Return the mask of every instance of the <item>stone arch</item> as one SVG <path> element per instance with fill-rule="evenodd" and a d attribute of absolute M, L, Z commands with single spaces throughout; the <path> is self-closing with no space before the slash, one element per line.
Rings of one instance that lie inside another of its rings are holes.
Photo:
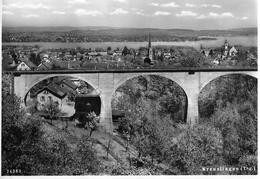
<path fill-rule="evenodd" d="M 188 112 L 188 96 L 180 80 L 176 80 L 172 78 L 172 74 L 168 73 L 132 73 L 128 74 L 123 74 L 119 76 L 121 77 L 117 79 L 120 79 L 116 81 L 115 79 L 114 83 L 114 87 L 112 95 L 111 102 L 112 104 L 113 97 L 116 92 L 117 89 L 123 85 L 128 81 L 135 78 L 142 76 L 153 76 L 151 75 L 157 76 L 168 79 L 169 80 L 176 84 L 183 92 L 185 96 L 186 99 L 185 103 L 186 101 L 184 112 L 184 121 L 188 122 L 187 116 Z M 112 111 L 112 108 L 111 109 Z"/>
<path fill-rule="evenodd" d="M 29 82 L 29 84 L 27 84 L 26 89 L 26 93 L 34 86 L 38 83 L 44 80 L 54 77 L 63 76 L 75 78 L 79 79 L 86 82 L 91 85 L 94 89 L 98 89 L 98 86 L 90 79 L 86 79 L 83 77 L 77 76 L 79 75 L 63 74 L 54 74 L 50 75 L 43 75 L 45 76 L 41 75 L 42 76 L 38 77 L 32 81 Z"/>
<path fill-rule="evenodd" d="M 62 76 L 67 77 L 74 78 L 84 81 L 89 84 L 93 89 L 94 87 L 94 90 L 99 89 L 95 86 L 97 85 L 92 85 L 94 84 L 91 80 L 87 80 L 84 78 L 76 75 L 66 74 L 53 74 L 49 75 L 45 75 L 37 76 L 32 80 L 26 80 L 25 83 L 26 85 L 24 93 L 22 97 L 23 103 L 26 107 L 26 99 L 30 90 L 36 85 L 42 81 L 50 78 Z M 101 100 L 101 109 L 103 104 Z"/>
<path fill-rule="evenodd" d="M 249 77 L 257 80 L 257 73 L 253 73 L 249 72 L 250 73 L 244 72 L 235 72 L 237 73 L 231 72 L 225 72 L 227 73 L 223 73 L 215 75 L 215 77 L 213 78 L 208 78 L 208 79 L 204 81 L 203 85 L 200 86 L 200 90 L 198 98 L 200 98 L 201 94 L 201 93 L 203 90 L 204 89 L 210 84 L 215 82 L 217 80 L 223 77 L 226 77 L 236 75 L 240 75 L 247 76 Z M 198 106 L 199 108 L 201 107 L 198 102 Z M 200 113 L 199 115 L 201 116 Z M 199 99 L 198 100 L 199 102 Z"/>
<path fill-rule="evenodd" d="M 184 91 L 186 94 L 185 87 L 182 83 L 180 79 L 181 78 L 174 78 L 172 77 L 172 73 L 159 73 L 153 72 L 155 73 L 125 73 L 115 74 L 119 76 L 115 78 L 114 82 L 113 95 L 117 89 L 128 80 L 132 79 L 139 76 L 154 75 L 166 78 L 178 84 Z"/>
<path fill-rule="evenodd" d="M 53 74 L 49 75 L 45 75 L 37 76 L 32 80 L 26 80 L 25 92 L 23 96 L 24 101 L 26 96 L 27 95 L 31 88 L 35 86 L 37 84 L 42 81 L 53 77 L 64 76 L 73 78 L 77 78 L 78 79 L 86 82 L 95 89 L 98 89 L 98 86 L 90 79 L 86 79 L 83 77 L 77 75 L 65 74 Z"/>
<path fill-rule="evenodd" d="M 247 75 L 257 79 L 257 72 L 223 72 L 225 73 L 221 72 L 212 72 L 210 75 L 210 73 L 207 75 L 203 75 L 204 79 L 203 78 L 201 82 L 200 87 L 200 91 L 207 85 L 216 79 L 222 77 L 222 76 L 231 75 L 237 75 L 235 74 L 242 75 Z M 202 76 L 200 77 L 202 78 Z"/>

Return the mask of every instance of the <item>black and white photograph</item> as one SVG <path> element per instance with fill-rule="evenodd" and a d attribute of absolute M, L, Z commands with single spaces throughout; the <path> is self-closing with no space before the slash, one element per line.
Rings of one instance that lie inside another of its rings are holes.
<path fill-rule="evenodd" d="M 254 177 L 258 175 L 258 65 L 258 0 L 35 0 L 1 0 L 2 25 L 1 30 L 1 121 L 1 176 L 171 176 L 198 176 L 202 175 L 213 176 L 248 175 Z"/>

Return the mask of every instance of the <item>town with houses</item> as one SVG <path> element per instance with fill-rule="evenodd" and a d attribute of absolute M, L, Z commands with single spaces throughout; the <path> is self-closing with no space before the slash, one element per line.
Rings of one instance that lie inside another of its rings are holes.
<path fill-rule="evenodd" d="M 234 44 L 230 44 L 226 39 L 221 47 L 212 48 L 200 46 L 199 50 L 192 48 L 194 47 L 164 46 L 152 46 L 150 34 L 149 35 L 147 47 L 142 47 L 135 49 L 126 47 L 113 49 L 109 46 L 106 48 L 91 48 L 85 49 L 80 47 L 73 49 L 42 49 L 38 46 L 3 46 L 3 51 L 2 55 L 3 63 L 3 70 L 10 71 L 28 71 L 63 70 L 77 70 L 81 69 L 92 70 L 119 69 L 131 69 L 154 68 L 168 68 L 191 67 L 209 67 L 213 68 L 218 66 L 225 67 L 230 67 L 239 66 L 243 67 L 247 66 L 251 67 L 256 66 L 257 51 L 255 47 L 249 47 L 237 46 Z"/>

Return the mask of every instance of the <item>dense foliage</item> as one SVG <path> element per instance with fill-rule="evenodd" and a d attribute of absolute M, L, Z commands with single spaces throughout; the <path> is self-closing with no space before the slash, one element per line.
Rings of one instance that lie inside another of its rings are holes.
<path fill-rule="evenodd" d="M 142 76 L 129 80 L 116 91 L 115 97 L 112 102 L 112 107 L 119 110 L 126 111 L 127 115 L 126 116 L 131 119 L 138 120 L 144 117 L 159 116 L 167 117 L 169 114 L 171 119 L 175 122 L 185 122 L 186 104 L 187 100 L 186 95 L 183 90 L 179 85 L 172 81 L 160 76 L 152 75 Z M 153 108 L 154 115 L 151 114 L 152 110 Z M 139 116 L 135 118 L 131 115 Z"/>
<path fill-rule="evenodd" d="M 134 149 L 137 153 L 136 158 L 129 158 L 130 166 L 119 162 L 115 165 L 105 166 L 96 155 L 98 151 L 93 148 L 93 139 L 83 136 L 80 140 L 74 141 L 76 145 L 72 148 L 63 132 L 55 131 L 51 133 L 45 131 L 53 126 L 43 122 L 37 115 L 29 115 L 21 108 L 19 99 L 11 94 L 11 77 L 3 74 L 2 91 L 2 175 L 10 175 L 10 170 L 18 168 L 21 172 L 15 175 L 80 175 L 99 174 L 122 175 L 144 175 L 169 174 L 173 175 L 214 174 L 257 174 L 257 79 L 242 75 L 232 75 L 221 77 L 213 81 L 203 88 L 199 97 L 199 108 L 200 116 L 198 125 L 190 126 L 185 123 L 185 109 L 187 101 L 184 91 L 176 84 L 165 78 L 153 75 L 137 77 L 128 81 L 118 89 L 112 102 L 112 108 L 125 111 L 125 116 L 119 120 L 118 133 L 126 140 L 130 142 L 129 151 Z M 256 168 L 256 170 L 220 171 L 204 171 L 202 167 L 241 167 Z"/>
<path fill-rule="evenodd" d="M 162 78 L 156 77 L 161 80 L 156 81 L 153 76 L 148 77 L 139 77 L 127 82 L 117 90 L 121 93 L 112 104 L 113 108 L 118 108 L 124 110 L 128 109 L 131 113 L 121 120 L 119 127 L 122 126 L 123 131 L 131 131 L 131 141 L 134 145 L 139 153 L 139 157 L 150 158 L 152 162 L 156 159 L 157 163 L 163 163 L 169 167 L 174 173 L 183 174 L 256 174 L 257 170 L 235 171 L 203 171 L 202 167 L 218 167 L 222 166 L 239 167 L 246 167 L 257 168 L 257 80 L 249 76 L 239 75 L 228 75 L 215 80 L 207 85 L 202 91 L 199 98 L 199 105 L 200 119 L 199 123 L 194 126 L 183 124 L 177 119 L 183 119 L 183 115 L 176 115 L 181 108 L 183 109 L 185 105 L 181 105 L 185 98 L 178 92 L 176 84 L 172 83 L 166 83 Z M 173 85 L 175 90 L 170 93 L 165 93 L 170 87 L 166 85 Z M 147 113 L 146 106 L 149 106 Z"/>
<path fill-rule="evenodd" d="M 208 174 L 201 171 L 202 167 L 207 167 L 212 166 L 210 167 L 221 165 L 222 159 L 223 143 L 221 135 L 219 131 L 213 127 L 205 125 L 198 125 L 191 128 L 189 127 L 183 129 L 182 133 L 177 139 L 175 144 L 170 146 L 172 147 L 167 151 L 167 155 L 166 162 L 167 160 L 172 168 L 177 168 L 179 174 Z"/>
<path fill-rule="evenodd" d="M 61 133 L 57 132 L 51 135 L 47 134 L 43 129 L 46 124 L 36 115 L 27 115 L 21 107 L 19 99 L 11 94 L 10 91 L 11 78 L 7 75 L 3 75 L 2 88 L 2 175 L 64 175 L 95 174 L 99 172 L 100 164 L 88 138 L 84 137 L 79 141 L 75 149 L 71 148 Z M 14 170 L 19 171 L 15 173 L 10 173 Z"/>
<path fill-rule="evenodd" d="M 226 164 L 236 166 L 248 165 L 253 166 L 257 166 L 256 157 L 257 159 L 257 79 L 248 76 L 240 75 L 234 75 L 230 76 L 225 76 L 216 80 L 205 87 L 204 95 L 201 95 L 200 102 L 200 107 L 201 123 L 207 123 L 217 128 L 221 132 L 223 139 L 223 157 Z M 210 93 L 205 91 L 210 90 Z M 256 171 L 252 172 L 256 174 Z"/>

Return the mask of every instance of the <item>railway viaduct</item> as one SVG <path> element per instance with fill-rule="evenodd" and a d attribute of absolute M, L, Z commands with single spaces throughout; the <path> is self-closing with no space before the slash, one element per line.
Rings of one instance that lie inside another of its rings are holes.
<path fill-rule="evenodd" d="M 15 94 L 23 99 L 31 88 L 39 82 L 43 80 L 51 77 L 60 76 L 67 76 L 79 79 L 85 81 L 98 91 L 101 99 L 101 119 L 100 124 L 106 131 L 111 132 L 113 127 L 112 120 L 112 114 L 111 103 L 112 97 L 117 88 L 121 85 L 128 80 L 138 76 L 145 75 L 156 75 L 167 78 L 175 82 L 183 89 L 186 94 L 188 103 L 187 106 L 187 122 L 191 124 L 195 124 L 199 116 L 198 111 L 198 97 L 200 92 L 208 83 L 217 78 L 225 75 L 236 74 L 242 74 L 249 75 L 253 77 L 257 78 L 257 69 L 190 69 L 165 69 L 161 70 L 155 69 L 147 69 L 125 70 L 82 70 L 60 71 L 20 71 L 12 72 L 14 75 L 14 81 L 13 86 Z"/>

